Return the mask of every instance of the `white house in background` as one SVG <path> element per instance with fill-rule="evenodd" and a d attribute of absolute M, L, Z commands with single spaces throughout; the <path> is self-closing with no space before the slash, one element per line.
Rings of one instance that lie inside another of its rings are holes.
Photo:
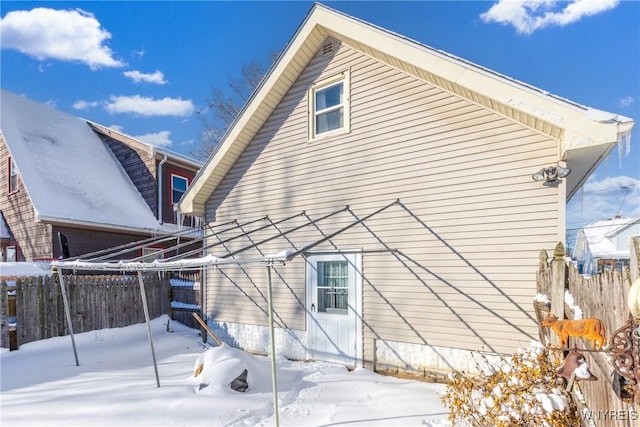
<path fill-rule="evenodd" d="M 261 337 L 269 332 L 267 284 L 273 281 L 273 310 L 277 351 L 290 358 L 336 361 L 381 371 L 427 374 L 454 369 L 474 370 L 473 351 L 510 353 L 539 336 L 532 308 L 540 249 L 551 250 L 565 238 L 566 202 L 616 144 L 628 137 L 634 121 L 580 105 L 316 3 L 176 207 L 184 214 L 203 217 L 207 225 L 205 252 L 237 261 L 242 265 L 207 269 L 204 308 L 208 324 L 227 342 L 251 351 L 268 352 Z M 267 279 L 264 265 L 252 266 L 242 261 L 293 250 L 283 264 L 274 263 Z M 242 225 L 243 236 L 234 239 L 224 229 L 229 222 Z"/>
<path fill-rule="evenodd" d="M 572 258 L 577 262 L 580 273 L 590 275 L 628 265 L 630 260 L 630 249 L 631 237 L 640 235 L 640 217 L 632 218 L 617 218 L 599 221 L 589 224 L 579 231 L 577 237 Z"/>

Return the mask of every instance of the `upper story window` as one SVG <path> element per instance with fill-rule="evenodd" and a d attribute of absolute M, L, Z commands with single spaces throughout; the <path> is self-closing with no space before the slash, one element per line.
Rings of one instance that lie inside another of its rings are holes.
<path fill-rule="evenodd" d="M 142 247 L 142 256 L 140 261 L 145 262 L 152 262 L 156 260 L 164 258 L 164 252 L 162 248 L 148 247 Z"/>
<path fill-rule="evenodd" d="M 13 158 L 9 158 L 9 168 L 8 173 L 9 193 L 17 192 L 18 188 L 18 170 Z"/>
<path fill-rule="evenodd" d="M 171 203 L 174 204 L 178 203 L 181 198 L 186 191 L 189 183 L 188 178 L 175 174 L 171 174 Z"/>
<path fill-rule="evenodd" d="M 309 92 L 310 108 L 309 126 L 310 130 L 310 139 L 314 139 L 330 135 L 349 132 L 350 125 L 349 120 L 350 116 L 349 93 L 349 72 L 344 72 L 336 76 L 319 82 L 311 87 Z"/>

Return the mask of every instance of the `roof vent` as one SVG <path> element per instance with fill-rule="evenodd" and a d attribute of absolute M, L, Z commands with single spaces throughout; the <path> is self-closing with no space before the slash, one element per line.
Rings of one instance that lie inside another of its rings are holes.
<path fill-rule="evenodd" d="M 322 56 L 327 56 L 334 53 L 335 51 L 335 44 L 333 40 L 327 40 L 322 46 Z"/>

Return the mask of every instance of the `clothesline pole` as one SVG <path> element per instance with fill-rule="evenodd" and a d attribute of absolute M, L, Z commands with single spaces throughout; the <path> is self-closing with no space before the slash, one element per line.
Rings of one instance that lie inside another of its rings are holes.
<path fill-rule="evenodd" d="M 273 313 L 272 290 L 271 265 L 267 265 L 267 275 L 268 307 L 269 321 L 270 343 L 271 358 L 272 378 L 272 388 L 273 402 L 275 426 L 279 427 L 278 393 L 277 388 L 276 359 L 274 329 Z"/>
<path fill-rule="evenodd" d="M 138 276 L 144 312 L 146 323 L 149 342 L 151 350 L 154 368 L 157 387 L 160 388 L 160 383 L 157 365 L 150 323 L 150 319 L 147 302 L 142 271 L 138 271 Z"/>
<path fill-rule="evenodd" d="M 69 303 L 68 301 L 65 284 L 62 271 L 57 269 L 53 270 L 55 271 L 59 279 L 65 312 L 67 323 L 68 328 L 72 343 L 76 366 L 79 366 L 79 361 L 77 351 L 71 319 Z"/>

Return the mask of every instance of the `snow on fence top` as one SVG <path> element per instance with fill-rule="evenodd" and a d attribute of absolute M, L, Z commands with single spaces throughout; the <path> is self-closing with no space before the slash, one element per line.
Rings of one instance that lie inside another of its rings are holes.
<path fill-rule="evenodd" d="M 171 287 L 175 287 L 186 288 L 196 289 L 200 288 L 200 283 L 196 281 L 193 281 L 184 279 L 180 279 L 172 278 L 170 281 Z"/>
<path fill-rule="evenodd" d="M 179 309 L 188 310 L 199 311 L 201 307 L 197 304 L 190 304 L 177 301 L 172 301 L 171 304 L 171 308 L 174 309 Z"/>
<path fill-rule="evenodd" d="M 45 276 L 51 274 L 48 263 L 38 262 L 0 262 L 0 277 L 16 277 L 39 276 Z"/>

